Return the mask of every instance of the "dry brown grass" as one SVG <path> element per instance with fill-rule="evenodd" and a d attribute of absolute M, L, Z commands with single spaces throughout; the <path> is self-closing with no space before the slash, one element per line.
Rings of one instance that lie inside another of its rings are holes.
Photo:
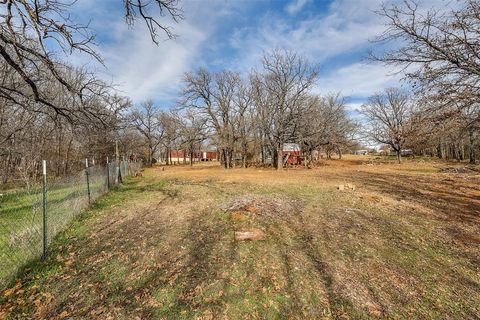
<path fill-rule="evenodd" d="M 475 319 L 479 318 L 480 284 L 480 176 L 472 170 L 440 170 L 448 164 L 434 162 L 410 161 L 400 165 L 362 157 L 351 157 L 344 160 L 326 161 L 323 166 L 314 169 L 298 168 L 281 172 L 257 168 L 224 170 L 214 164 L 147 169 L 142 178 L 136 178 L 98 202 L 95 208 L 56 241 L 49 262 L 35 265 L 21 277 L 17 285 L 1 293 L 0 315 L 16 318 L 134 319 L 138 318 L 201 319 L 288 318 L 309 319 L 332 318 L 416 318 Z M 262 229 L 266 236 L 264 241 L 238 242 L 234 241 L 234 231 Z M 338 191 L 336 186 L 353 183 L 357 190 Z"/>

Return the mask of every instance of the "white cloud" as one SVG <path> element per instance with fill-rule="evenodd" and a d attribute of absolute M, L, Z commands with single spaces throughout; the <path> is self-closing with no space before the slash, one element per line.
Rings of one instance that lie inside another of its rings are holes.
<path fill-rule="evenodd" d="M 184 35 L 176 40 L 161 42 L 159 46 L 153 44 L 148 33 L 143 26 L 134 31 L 128 30 L 123 24 L 118 27 L 117 33 L 123 38 L 123 40 L 104 49 L 102 54 L 107 62 L 108 72 L 112 74 L 116 84 L 135 101 L 143 100 L 148 98 L 161 99 L 168 99 L 180 84 L 182 74 L 190 69 L 194 61 L 198 57 L 201 45 L 207 35 L 194 26 L 187 24 L 183 24 L 176 27 L 176 31 Z"/>
<path fill-rule="evenodd" d="M 380 18 L 372 12 L 378 5 L 378 1 L 374 0 L 359 1 L 347 0 L 336 0 L 330 6 L 327 14 L 322 16 L 314 16 L 299 22 L 293 23 L 287 19 L 269 14 L 264 15 L 262 24 L 256 28 L 248 28 L 238 29 L 230 41 L 233 47 L 242 51 L 241 57 L 236 63 L 239 69 L 249 68 L 254 61 L 258 59 L 262 52 L 274 48 L 289 48 L 297 51 L 305 55 L 314 63 L 320 63 L 340 54 L 357 53 L 371 46 L 370 40 L 383 31 L 384 27 Z"/>
<path fill-rule="evenodd" d="M 354 63 L 335 70 L 329 74 L 321 76 L 315 91 L 322 94 L 336 92 L 340 92 L 345 96 L 353 96 L 361 98 L 365 98 L 388 87 L 397 86 L 402 75 L 395 74 L 393 69 L 386 68 L 383 64 Z"/>
<path fill-rule="evenodd" d="M 219 1 L 183 1 L 185 19 L 172 26 L 174 33 L 180 35 L 174 40 L 161 41 L 157 47 L 153 42 L 143 21 L 139 21 L 132 27 L 127 26 L 123 18 L 122 7 L 106 2 L 99 3 L 92 0 L 79 1 L 78 11 L 89 12 L 92 22 L 91 26 L 98 34 L 99 45 L 98 49 L 105 62 L 106 69 L 96 66 L 106 79 L 113 82 L 123 94 L 127 95 L 135 102 L 147 99 L 174 101 L 178 97 L 177 92 L 181 84 L 181 79 L 184 73 L 204 64 L 202 53 L 208 44 L 206 40 L 210 38 L 216 31 L 217 23 L 220 19 L 233 14 L 236 4 L 229 5 Z M 84 56 L 73 56 L 71 60 L 78 65 L 88 64 L 89 58 Z"/>
<path fill-rule="evenodd" d="M 290 14 L 295 14 L 302 10 L 302 8 L 308 3 L 312 1 L 310 0 L 292 0 L 286 7 L 286 11 Z"/>
<path fill-rule="evenodd" d="M 222 17 L 240 17 L 239 10 L 240 4 L 236 2 L 212 1 L 184 1 L 185 19 L 173 27 L 175 32 L 181 36 L 174 41 L 165 41 L 156 46 L 152 43 L 147 30 L 141 21 L 135 25 L 133 30 L 127 27 L 122 17 L 121 7 L 110 11 L 112 5 L 91 0 L 82 1 L 82 10 L 94 13 L 92 17 L 92 26 L 105 36 L 104 43 L 100 43 L 100 50 L 108 68 L 105 73 L 122 91 L 136 102 L 147 98 L 175 101 L 183 73 L 202 65 L 207 65 L 247 71 L 258 64 L 262 52 L 274 48 L 288 48 L 296 50 L 305 55 L 314 63 L 326 63 L 333 57 L 350 52 L 357 52 L 372 44 L 367 41 L 383 30 L 383 25 L 373 11 L 378 5 L 377 0 L 365 0 L 360 3 L 354 0 L 335 0 L 329 7 L 328 12 L 299 21 L 293 22 L 285 17 L 269 13 L 265 14 L 258 25 L 250 23 L 236 30 L 232 35 L 220 35 L 220 40 L 227 36 L 228 44 L 238 52 L 236 60 L 232 61 L 227 58 L 211 59 L 211 55 L 222 52 L 222 45 L 215 36 L 221 29 Z M 386 75 L 380 75 L 384 68 L 353 64 L 321 77 L 319 87 L 321 91 L 341 91 L 346 95 L 364 95 L 371 94 L 370 90 L 380 88 L 382 84 L 389 82 Z M 294 0 L 284 9 L 291 14 L 298 13 L 312 0 Z"/>
<path fill-rule="evenodd" d="M 311 62 L 327 67 L 331 62 L 340 67 L 326 74 L 321 74 L 316 92 L 323 93 L 340 91 L 346 96 L 366 97 L 388 86 L 397 85 L 399 76 L 391 76 L 384 66 L 359 62 L 363 53 L 373 45 L 369 41 L 384 30 L 383 22 L 373 11 L 379 7 L 379 0 L 334 0 L 328 7 L 328 11 L 301 20 L 269 11 L 262 16 L 258 23 L 253 23 L 257 16 L 242 16 L 241 12 L 245 7 L 255 5 L 255 1 L 250 2 L 215 0 L 206 1 L 186 0 L 182 2 L 186 19 L 173 26 L 175 33 L 181 35 L 177 40 L 161 42 L 158 47 L 153 44 L 143 23 L 139 22 L 132 31 L 124 23 L 122 8 L 115 5 L 116 11 L 110 10 L 112 2 L 91 0 L 81 0 L 82 10 L 92 14 L 92 27 L 105 36 L 104 43 L 100 43 L 100 49 L 107 66 L 106 77 L 117 83 L 122 91 L 136 102 L 149 98 L 172 101 L 176 99 L 183 73 L 201 66 L 209 66 L 247 71 L 258 65 L 262 52 L 275 48 L 293 49 L 308 57 Z M 301 11 L 312 0 L 292 0 L 284 9 L 292 15 Z M 222 34 L 222 22 L 229 24 L 240 20 L 249 22 L 238 27 L 233 34 Z M 226 45 L 230 51 L 236 52 L 235 59 L 229 54 L 222 55 Z M 78 63 L 84 63 L 83 59 L 78 59 Z M 441 0 L 427 0 L 432 2 Z"/>
<path fill-rule="evenodd" d="M 351 113 L 356 113 L 353 111 L 356 111 L 360 109 L 360 107 L 365 103 L 363 102 L 354 103 L 350 102 L 347 102 L 346 104 L 347 110 L 351 111 Z"/>
<path fill-rule="evenodd" d="M 358 99 L 365 99 L 369 96 L 388 87 L 399 85 L 401 76 L 394 74 L 394 70 L 381 64 L 367 63 L 363 61 L 368 50 L 373 46 L 371 40 L 383 31 L 385 27 L 381 18 L 373 12 L 379 5 L 378 0 L 336 0 L 330 4 L 328 12 L 321 16 L 314 16 L 293 24 L 286 18 L 266 14 L 263 23 L 256 29 L 245 28 L 237 30 L 230 40 L 230 44 L 243 52 L 235 64 L 236 70 L 247 71 L 253 66 L 258 66 L 262 52 L 275 48 L 286 48 L 294 50 L 304 55 L 313 63 L 318 64 L 330 71 L 320 74 L 319 82 L 314 91 L 320 94 L 340 92 L 345 96 L 352 96 Z M 336 64 L 336 69 L 331 70 L 330 64 Z"/>

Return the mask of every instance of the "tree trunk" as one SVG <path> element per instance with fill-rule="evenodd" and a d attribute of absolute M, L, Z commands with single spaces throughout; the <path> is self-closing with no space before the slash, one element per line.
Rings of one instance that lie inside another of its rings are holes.
<path fill-rule="evenodd" d="M 475 164 L 476 160 L 475 153 L 475 143 L 474 134 L 474 130 L 473 128 L 469 128 L 469 163 L 471 164 Z"/>
<path fill-rule="evenodd" d="M 397 160 L 400 165 L 401 162 L 401 149 L 396 151 L 397 156 Z"/>
<path fill-rule="evenodd" d="M 248 149 L 248 145 L 244 140 L 243 144 L 242 157 L 242 167 L 245 168 L 247 167 L 247 157 Z"/>
<path fill-rule="evenodd" d="M 153 152 L 153 145 L 151 141 L 149 139 L 148 144 L 148 156 L 147 163 L 148 161 L 147 165 L 150 167 L 152 166 Z"/>
<path fill-rule="evenodd" d="M 229 165 L 230 158 L 228 152 L 229 151 L 225 148 L 222 148 L 221 151 L 221 162 L 223 166 L 225 169 L 229 169 Z"/>
<path fill-rule="evenodd" d="M 5 169 L 3 173 L 2 181 L 5 185 L 8 182 L 9 178 L 11 156 L 11 152 L 8 152 L 7 156 Z"/>
<path fill-rule="evenodd" d="M 283 143 L 279 145 L 281 146 L 279 147 L 277 147 L 277 160 L 276 169 L 279 170 L 283 170 Z"/>
<path fill-rule="evenodd" d="M 225 168 L 228 169 L 230 168 L 230 161 L 231 161 L 230 157 L 231 157 L 230 153 L 228 149 L 225 149 L 224 153 L 225 155 Z"/>
<path fill-rule="evenodd" d="M 436 148 L 437 157 L 440 159 L 444 158 L 442 156 L 442 149 L 441 144 L 438 144 Z"/>
<path fill-rule="evenodd" d="M 265 151 L 265 147 L 263 143 L 262 144 L 260 149 L 261 155 L 261 161 L 262 165 L 265 165 L 266 163 Z"/>

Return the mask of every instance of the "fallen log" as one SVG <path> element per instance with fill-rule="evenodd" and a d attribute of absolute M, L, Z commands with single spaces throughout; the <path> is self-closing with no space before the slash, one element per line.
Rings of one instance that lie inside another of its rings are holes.
<path fill-rule="evenodd" d="M 250 241 L 265 240 L 265 232 L 260 229 L 258 229 L 254 228 L 247 231 L 236 231 L 235 234 L 235 240 L 240 241 Z"/>

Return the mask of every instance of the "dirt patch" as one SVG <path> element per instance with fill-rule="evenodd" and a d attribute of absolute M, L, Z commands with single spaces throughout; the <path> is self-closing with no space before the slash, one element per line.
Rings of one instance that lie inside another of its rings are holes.
<path fill-rule="evenodd" d="M 379 196 L 373 195 L 362 195 L 358 198 L 365 200 L 370 203 L 377 203 L 381 202 L 381 198 Z"/>
<path fill-rule="evenodd" d="M 248 216 L 245 213 L 241 212 L 234 212 L 231 214 L 231 218 L 233 221 L 242 222 L 248 220 Z"/>
<path fill-rule="evenodd" d="M 244 212 L 254 217 L 267 217 L 272 218 L 292 215 L 298 213 L 304 205 L 300 200 L 289 198 L 284 196 L 249 194 L 245 194 L 235 198 L 222 207 L 223 210 L 229 212 L 233 212 L 232 217 L 238 215 L 239 212 Z"/>

